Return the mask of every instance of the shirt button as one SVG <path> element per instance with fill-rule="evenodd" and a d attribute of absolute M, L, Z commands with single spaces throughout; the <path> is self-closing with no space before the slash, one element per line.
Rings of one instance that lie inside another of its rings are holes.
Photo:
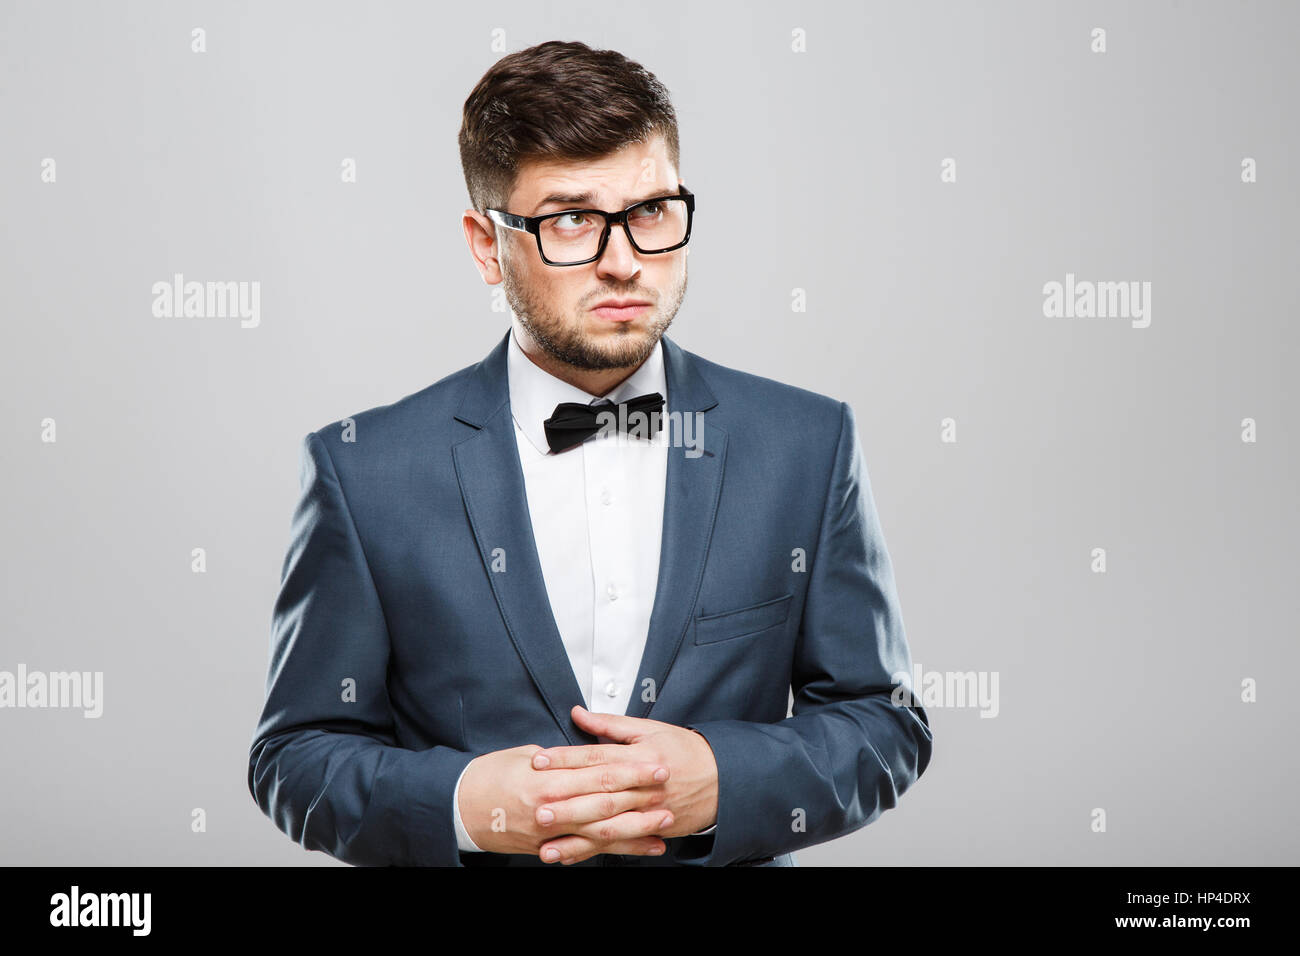
<path fill-rule="evenodd" d="M 612 502 L 612 496 L 608 489 L 602 489 L 601 498 L 602 503 L 609 506 Z"/>
<path fill-rule="evenodd" d="M 605 685 L 605 692 L 608 697 L 612 698 L 617 696 L 618 692 L 618 687 L 615 682 L 611 681 Z"/>
<path fill-rule="evenodd" d="M 618 596 L 618 589 L 612 584 L 608 586 L 607 591 L 608 596 L 611 601 L 617 600 Z"/>

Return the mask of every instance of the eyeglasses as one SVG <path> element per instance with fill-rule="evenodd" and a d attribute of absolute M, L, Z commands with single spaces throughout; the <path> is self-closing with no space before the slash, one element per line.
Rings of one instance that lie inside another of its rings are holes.
<path fill-rule="evenodd" d="M 612 227 L 622 225 L 633 249 L 642 254 L 666 253 L 685 246 L 689 240 L 695 201 L 694 193 L 680 185 L 678 194 L 641 200 L 620 212 L 609 212 L 592 209 L 571 209 L 534 217 L 523 217 L 490 207 L 485 211 L 493 221 L 505 228 L 534 234 L 543 263 L 554 266 L 582 265 L 599 259 L 605 250 Z"/>

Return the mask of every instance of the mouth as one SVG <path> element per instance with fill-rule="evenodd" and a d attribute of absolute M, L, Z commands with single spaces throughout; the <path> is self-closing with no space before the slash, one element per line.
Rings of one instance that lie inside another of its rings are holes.
<path fill-rule="evenodd" d="M 602 319 L 615 322 L 625 322 L 639 317 L 647 312 L 652 306 L 648 303 L 637 300 L 606 300 L 592 309 L 592 312 Z"/>

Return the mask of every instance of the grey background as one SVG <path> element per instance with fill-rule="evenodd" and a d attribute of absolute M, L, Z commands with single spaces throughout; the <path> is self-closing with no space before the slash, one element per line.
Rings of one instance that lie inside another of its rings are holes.
<path fill-rule="evenodd" d="M 4 3 L 0 4 L 0 439 L 1 669 L 104 671 L 105 715 L 88 721 L 77 711 L 0 710 L 0 862 L 15 864 L 336 864 L 294 845 L 259 812 L 246 789 L 247 749 L 263 696 L 270 620 L 297 490 L 298 443 L 309 429 L 410 393 L 484 356 L 507 328 L 471 263 L 459 219 L 468 203 L 455 144 L 463 98 L 494 59 L 491 30 L 503 28 L 509 52 L 552 38 L 616 48 L 653 70 L 672 92 L 682 130 L 682 176 L 699 197 L 688 297 L 668 334 L 699 355 L 851 402 L 896 573 L 912 655 L 927 670 L 998 671 L 1001 713 L 933 708 L 934 763 L 896 809 L 848 838 L 799 852 L 800 864 L 1293 864 L 1300 861 L 1296 824 L 1296 389 L 1297 5 L 1285 3 L 490 3 L 458 8 L 412 3 Z M 1152 321 L 1044 318 L 1042 286 L 1069 271 L 1083 279 L 1152 281 Z M 177 272 L 191 279 L 261 281 L 261 321 L 154 318 L 151 285 Z M 1089 52 L 1092 27 L 1107 28 L 1108 53 Z M 1242 157 L 1258 160 L 1259 182 L 1240 183 Z M 1244 677 L 1259 681 L 1259 703 L 1239 702 Z M 1108 573 L 1090 572 L 1091 548 L 1107 548 Z M 190 572 L 191 548 L 207 548 L 207 574 Z M 340 183 L 342 158 L 358 160 L 358 183 Z M 958 182 L 939 182 L 942 158 L 958 160 Z M 194 26 L 207 29 L 207 53 L 189 52 Z M 42 158 L 56 158 L 58 183 L 40 182 Z M 1108 832 L 1090 831 L 1091 808 L 1107 809 Z M 57 419 L 57 444 L 39 441 L 44 417 Z M 1242 418 L 1258 421 L 1258 443 L 1240 441 Z M 807 30 L 807 53 L 791 53 L 791 29 Z M 808 312 L 791 312 L 791 289 L 807 290 Z M 939 441 L 945 417 L 957 420 L 958 442 Z M 192 808 L 207 811 L 207 832 L 190 832 Z"/>

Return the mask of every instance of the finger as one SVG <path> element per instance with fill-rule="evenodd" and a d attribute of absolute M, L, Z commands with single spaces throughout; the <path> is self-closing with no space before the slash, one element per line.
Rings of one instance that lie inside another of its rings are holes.
<path fill-rule="evenodd" d="M 626 811 L 613 817 L 578 826 L 560 838 L 582 837 L 604 846 L 631 839 L 657 836 L 672 825 L 673 815 L 669 810 L 655 810 L 647 812 Z"/>
<path fill-rule="evenodd" d="M 661 722 L 615 714 L 598 714 L 587 710 L 579 705 L 575 705 L 571 711 L 571 715 L 578 726 L 595 736 L 604 737 L 622 743 L 634 743 L 640 737 L 654 729 Z"/>
<path fill-rule="evenodd" d="M 615 762 L 626 759 L 626 744 L 592 744 L 586 745 L 563 746 L 540 750 L 532 755 L 532 769 L 571 769 Z"/>
<path fill-rule="evenodd" d="M 572 776 L 572 785 L 577 788 L 572 791 L 571 796 L 587 794 L 614 793 L 636 788 L 651 787 L 661 788 L 670 776 L 667 767 L 653 763 L 644 762 L 640 763 L 615 763 L 569 771 Z"/>
<path fill-rule="evenodd" d="M 563 746 L 540 750 L 533 754 L 531 765 L 536 770 L 573 769 L 620 763 L 643 762 L 647 760 L 646 748 L 623 744 L 592 744 L 588 745 Z"/>
<path fill-rule="evenodd" d="M 544 772 L 535 777 L 534 806 L 562 801 L 588 794 L 610 793 L 636 788 L 661 786 L 670 775 L 666 767 L 651 763 L 614 763 L 588 768 Z"/>
<path fill-rule="evenodd" d="M 582 794 L 566 800 L 550 802 L 539 806 L 535 812 L 535 819 L 540 826 L 552 828 L 562 833 L 574 824 L 581 824 L 607 819 L 629 810 L 647 810 L 661 806 L 667 792 L 663 786 L 630 788 L 613 792 Z"/>
<path fill-rule="evenodd" d="M 629 811 L 608 819 L 578 827 L 574 832 L 543 844 L 539 849 L 539 857 L 545 862 L 577 862 L 596 853 L 607 852 L 621 852 L 610 847 L 641 839 L 652 838 L 672 825 L 673 815 L 666 809 L 648 812 Z"/>
<path fill-rule="evenodd" d="M 587 838 L 570 836 L 551 841 L 539 848 L 539 857 L 545 862 L 558 862 L 565 865 L 580 862 L 600 853 L 657 856 L 666 852 L 666 843 L 659 837 L 645 837 L 626 840 L 603 846 Z"/>

